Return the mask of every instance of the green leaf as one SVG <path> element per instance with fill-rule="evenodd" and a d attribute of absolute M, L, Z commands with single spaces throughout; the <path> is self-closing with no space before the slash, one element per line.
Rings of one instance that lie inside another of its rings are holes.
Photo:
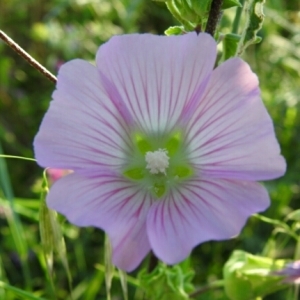
<path fill-rule="evenodd" d="M 223 52 L 221 61 L 224 61 L 230 58 L 235 56 L 237 49 L 241 36 L 236 34 L 230 33 L 231 34 L 226 34 L 223 39 Z"/>
<path fill-rule="evenodd" d="M 141 288 L 144 290 L 146 299 L 175 300 L 184 300 L 189 299 L 188 294 L 189 293 L 194 290 L 194 288 L 191 282 L 194 276 L 194 272 L 184 261 L 184 263 L 169 267 L 160 262 L 157 267 L 150 273 L 146 273 L 146 270 L 144 269 L 140 272 L 138 276 L 140 282 Z"/>
<path fill-rule="evenodd" d="M 287 217 L 288 220 L 300 221 L 300 209 L 299 209 L 297 210 L 296 210 L 289 214 Z"/>
<path fill-rule="evenodd" d="M 222 4 L 222 10 L 228 9 L 232 7 L 242 7 L 242 4 L 237 0 L 224 0 Z"/>
<path fill-rule="evenodd" d="M 261 38 L 257 37 L 257 33 L 262 27 L 262 25 L 264 20 L 263 5 L 265 4 L 265 0 L 249 0 L 248 3 L 247 9 L 245 10 L 247 13 L 246 17 L 247 19 L 245 27 L 240 41 L 238 47 L 237 51 L 237 55 L 241 55 L 248 46 L 252 44 L 255 44 L 261 41 Z"/>
<path fill-rule="evenodd" d="M 169 27 L 167 30 L 166 29 L 164 33 L 168 36 L 175 35 L 183 35 L 181 34 L 185 33 L 185 31 L 183 27 L 184 26 L 171 26 L 173 27 Z"/>
<path fill-rule="evenodd" d="M 40 208 L 40 220 L 39 225 L 41 240 L 42 245 L 47 267 L 49 277 L 52 284 L 53 284 L 52 271 L 53 273 L 53 255 L 54 251 L 57 253 L 64 268 L 66 272 L 68 280 L 70 292 L 72 293 L 72 279 L 70 270 L 67 258 L 65 242 L 64 238 L 61 231 L 61 226 L 58 221 L 56 212 L 50 209 L 46 206 L 45 197 L 48 190 L 47 183 L 47 179 L 44 171 L 43 191 Z"/>
<path fill-rule="evenodd" d="M 27 300 L 46 300 L 43 298 L 41 298 L 34 295 L 33 294 L 10 285 L 2 281 L 0 281 L 0 287 L 5 289 L 11 292 L 15 295 Z M 20 299 L 19 297 L 18 299 Z"/>
<path fill-rule="evenodd" d="M 202 23 L 204 18 L 205 22 L 206 21 L 208 17 L 212 1 L 213 0 L 200 0 L 202 1 L 196 0 L 186 0 L 191 3 L 190 4 L 192 8 L 197 14 L 201 19 Z"/>
<path fill-rule="evenodd" d="M 178 8 L 177 9 L 182 17 L 186 20 L 194 24 L 198 24 L 199 20 L 200 22 L 200 18 L 199 16 L 192 5 L 191 4 L 192 1 L 184 0 L 172 0 L 174 5 Z M 206 1 L 211 1 L 209 0 L 203 0 Z"/>
<path fill-rule="evenodd" d="M 169 10 L 173 16 L 174 17 L 181 23 L 186 31 L 190 31 L 194 30 L 194 26 L 195 27 L 189 20 L 186 20 L 184 15 L 182 15 L 181 8 L 178 8 L 174 1 L 172 0 L 168 0 L 166 3 L 166 5 Z"/>

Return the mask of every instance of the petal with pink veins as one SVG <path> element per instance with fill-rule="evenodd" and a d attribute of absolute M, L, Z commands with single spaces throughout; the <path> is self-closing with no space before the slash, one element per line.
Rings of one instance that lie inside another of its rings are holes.
<path fill-rule="evenodd" d="M 156 255 L 163 261 L 169 264 L 174 264 L 184 260 L 195 246 L 203 242 L 211 240 L 222 240 L 231 238 L 239 234 L 248 217 L 255 213 L 265 210 L 269 204 L 269 197 L 266 189 L 259 184 L 254 182 L 210 179 L 193 179 L 188 182 L 177 190 L 172 191 L 163 201 L 158 201 L 154 203 L 150 209 L 147 219 L 147 231 L 151 247 Z"/>
<path fill-rule="evenodd" d="M 274 133 L 273 123 L 260 97 L 257 76 L 253 73 L 248 65 L 240 59 L 236 58 L 227 61 L 214 70 L 205 92 L 199 101 L 198 106 L 186 127 L 187 141 L 187 147 L 191 161 L 198 170 L 199 174 L 206 177 L 256 181 L 276 178 L 284 174 L 286 167 L 284 159 L 280 154 L 280 149 Z"/>
<path fill-rule="evenodd" d="M 146 229 L 146 218 L 152 199 L 144 193 L 133 184 L 113 174 L 108 173 L 94 178 L 86 178 L 75 173 L 62 178 L 53 185 L 47 197 L 47 205 L 51 208 L 66 216 L 69 221 L 78 226 L 94 226 L 103 229 L 109 235 L 113 249 L 113 263 L 118 267 L 127 271 L 131 271 L 139 265 L 142 260 L 150 250 Z"/>
<path fill-rule="evenodd" d="M 137 123 L 141 130 L 148 132 L 166 132 L 176 125 L 184 107 L 187 103 L 192 102 L 196 92 L 198 93 L 200 86 L 203 93 L 208 78 L 214 67 L 216 56 L 216 44 L 213 38 L 207 34 L 201 33 L 197 37 L 196 33 L 190 33 L 183 36 L 158 36 L 147 34 L 136 34 L 113 37 L 105 44 L 100 47 L 97 54 L 97 66 L 105 87 L 112 100 L 117 103 L 122 100 L 126 107 Z"/>
<path fill-rule="evenodd" d="M 119 169 L 124 163 L 124 158 L 130 147 L 128 135 L 128 127 L 125 123 L 114 105 L 110 100 L 101 86 L 100 79 L 95 66 L 82 60 L 73 60 L 63 65 L 60 69 L 58 76 L 57 88 L 53 94 L 53 99 L 40 127 L 40 129 L 34 141 L 35 156 L 41 166 L 62 169 L 70 169 L 93 176 L 104 169 Z"/>

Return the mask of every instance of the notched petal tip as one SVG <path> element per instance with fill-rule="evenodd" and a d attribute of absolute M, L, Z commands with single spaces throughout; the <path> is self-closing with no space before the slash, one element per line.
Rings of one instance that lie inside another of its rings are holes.
<path fill-rule="evenodd" d="M 269 206 L 270 200 L 266 189 L 257 183 L 242 181 L 216 180 L 203 180 L 191 181 L 177 193 L 172 194 L 162 202 L 155 202 L 150 209 L 147 219 L 147 231 L 151 247 L 156 255 L 163 261 L 169 264 L 175 264 L 185 259 L 190 253 L 194 247 L 206 241 L 231 239 L 239 234 L 248 219 L 252 214 L 263 211 Z"/>

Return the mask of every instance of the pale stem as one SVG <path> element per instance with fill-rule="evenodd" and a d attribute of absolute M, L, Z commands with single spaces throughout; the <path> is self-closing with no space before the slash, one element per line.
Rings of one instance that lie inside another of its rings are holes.
<path fill-rule="evenodd" d="M 41 73 L 52 82 L 56 83 L 56 77 L 49 71 L 44 67 L 29 54 L 8 36 L 2 31 L 0 29 L 0 38 L 17 53 L 23 58 L 32 66 Z"/>

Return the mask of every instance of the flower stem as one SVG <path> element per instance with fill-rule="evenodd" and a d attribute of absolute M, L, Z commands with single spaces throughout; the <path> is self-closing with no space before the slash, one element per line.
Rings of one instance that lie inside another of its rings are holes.
<path fill-rule="evenodd" d="M 205 31 L 206 32 L 213 36 L 215 36 L 214 35 L 216 28 L 221 16 L 221 9 L 223 1 L 224 0 L 213 0 L 211 4 L 211 8 L 209 14 L 208 20 Z"/>
<path fill-rule="evenodd" d="M 8 36 L 2 31 L 0 29 L 0 38 L 17 53 L 23 58 L 32 66 L 41 73 L 52 82 L 56 83 L 56 77 L 49 71 L 38 62 L 30 55 L 15 42 Z"/>
<path fill-rule="evenodd" d="M 36 159 L 19 156 L 9 155 L 0 154 L 0 158 L 7 158 L 18 159 L 31 161 L 36 162 Z"/>
<path fill-rule="evenodd" d="M 245 0 L 240 0 L 241 5 L 242 5 L 241 7 L 237 7 L 236 11 L 235 20 L 234 18 L 232 29 L 232 33 L 233 33 L 237 34 L 238 32 L 239 25 L 242 13 L 244 6 L 244 4 Z"/>
<path fill-rule="evenodd" d="M 199 295 L 204 293 L 210 290 L 219 288 L 224 286 L 224 281 L 222 280 L 218 280 L 211 283 L 196 290 L 190 294 L 189 295 L 190 298 L 193 298 L 199 296 Z"/>

